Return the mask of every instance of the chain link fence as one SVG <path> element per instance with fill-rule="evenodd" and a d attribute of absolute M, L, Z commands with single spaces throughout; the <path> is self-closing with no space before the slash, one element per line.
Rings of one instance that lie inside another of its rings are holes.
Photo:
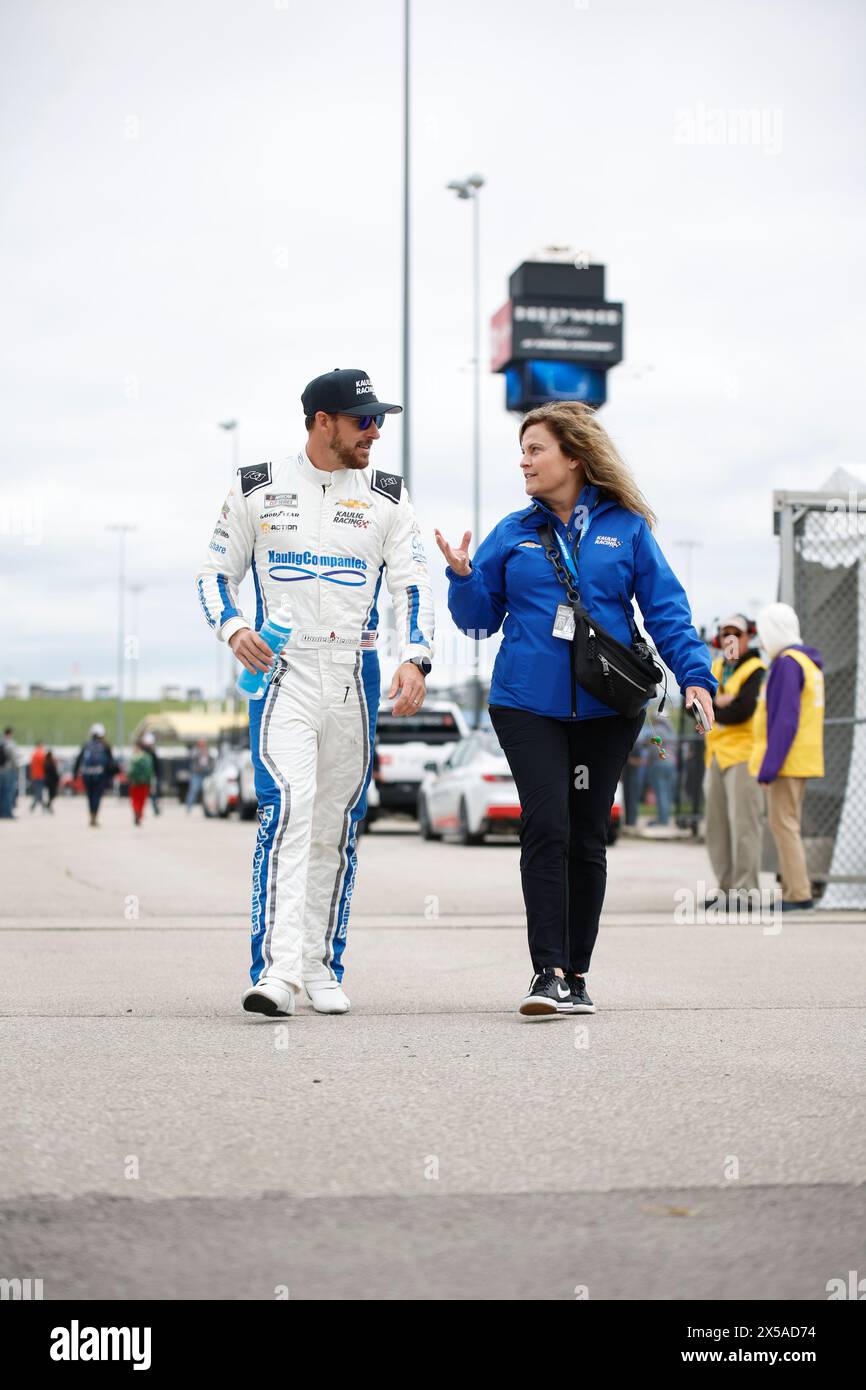
<path fill-rule="evenodd" d="M 775 528 L 781 539 L 780 599 L 796 608 L 804 641 L 820 649 L 824 662 L 826 708 L 824 734 L 825 777 L 808 780 L 803 808 L 802 831 L 810 876 L 816 885 L 825 885 L 820 905 L 826 908 L 866 908 L 866 696 L 866 493 L 859 490 L 856 479 L 844 478 L 841 488 L 815 493 L 774 493 Z"/>
<path fill-rule="evenodd" d="M 810 876 L 820 907 L 866 909 L 866 491 L 849 476 L 830 489 L 818 492 L 774 492 L 775 530 L 781 540 L 780 601 L 789 603 L 798 614 L 803 641 L 822 652 L 825 679 L 824 778 L 808 780 L 802 815 L 802 833 Z M 697 834 L 703 819 L 703 740 L 692 732 L 691 722 L 677 717 L 675 805 L 677 824 Z M 765 823 L 761 869 L 777 871 L 776 846 Z"/>

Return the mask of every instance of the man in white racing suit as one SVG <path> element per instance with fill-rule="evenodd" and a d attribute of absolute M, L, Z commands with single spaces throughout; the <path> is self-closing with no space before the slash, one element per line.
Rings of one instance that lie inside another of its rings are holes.
<path fill-rule="evenodd" d="M 368 468 L 371 447 L 387 414 L 402 407 L 380 403 L 365 372 L 337 369 L 312 381 L 302 394 L 307 443 L 289 459 L 241 468 L 216 522 L 207 561 L 197 577 L 198 596 L 208 623 L 250 672 L 268 670 L 274 654 L 256 632 L 287 598 L 293 632 L 263 698 L 250 701 L 250 736 L 258 802 L 259 826 L 253 862 L 251 987 L 243 996 L 243 1009 L 270 1016 L 292 1014 L 302 987 L 320 1013 L 345 1013 L 350 1003 L 342 989 L 343 955 L 356 867 L 356 825 L 365 814 L 380 693 L 379 661 L 374 642 L 378 627 L 377 600 L 384 571 L 395 611 L 400 658 L 388 695 L 398 716 L 417 712 L 423 703 L 432 650 L 433 609 L 429 575 L 419 528 L 402 477 Z M 251 566 L 256 594 L 255 630 L 238 608 L 237 588 Z"/>

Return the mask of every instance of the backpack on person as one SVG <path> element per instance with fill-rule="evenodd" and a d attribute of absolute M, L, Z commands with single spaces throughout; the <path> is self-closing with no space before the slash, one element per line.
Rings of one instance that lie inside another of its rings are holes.
<path fill-rule="evenodd" d="M 147 752 L 141 752 L 133 759 L 129 769 L 128 780 L 130 786 L 150 785 L 154 777 L 154 768 L 152 756 Z"/>
<path fill-rule="evenodd" d="M 80 774 L 85 778 L 93 778 L 106 775 L 110 761 L 108 751 L 105 745 L 95 740 L 91 740 L 85 745 L 82 755 L 80 766 Z"/>

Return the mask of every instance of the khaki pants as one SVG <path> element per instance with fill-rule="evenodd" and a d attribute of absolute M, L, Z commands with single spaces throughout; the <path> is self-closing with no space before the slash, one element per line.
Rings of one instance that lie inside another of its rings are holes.
<path fill-rule="evenodd" d="M 779 776 L 766 787 L 767 797 L 768 824 L 776 844 L 782 881 L 782 901 L 808 901 L 813 897 L 801 835 L 801 818 L 806 782 L 805 778 Z"/>
<path fill-rule="evenodd" d="M 706 840 L 709 857 L 721 891 L 761 889 L 759 878 L 762 800 L 759 785 L 749 773 L 747 762 L 736 763 L 722 771 L 715 756 L 705 774 Z"/>

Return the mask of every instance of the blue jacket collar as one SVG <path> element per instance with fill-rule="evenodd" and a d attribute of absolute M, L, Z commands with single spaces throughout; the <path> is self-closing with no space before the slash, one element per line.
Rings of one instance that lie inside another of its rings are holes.
<path fill-rule="evenodd" d="M 585 484 L 579 496 L 576 506 L 585 506 L 591 514 L 597 505 L 601 510 L 616 504 L 614 498 L 600 498 L 600 490 L 598 485 L 590 484 Z M 556 522 L 560 519 L 543 502 L 536 500 L 529 505 L 521 516 L 521 522 L 525 524 L 530 523 L 540 515 Z"/>

